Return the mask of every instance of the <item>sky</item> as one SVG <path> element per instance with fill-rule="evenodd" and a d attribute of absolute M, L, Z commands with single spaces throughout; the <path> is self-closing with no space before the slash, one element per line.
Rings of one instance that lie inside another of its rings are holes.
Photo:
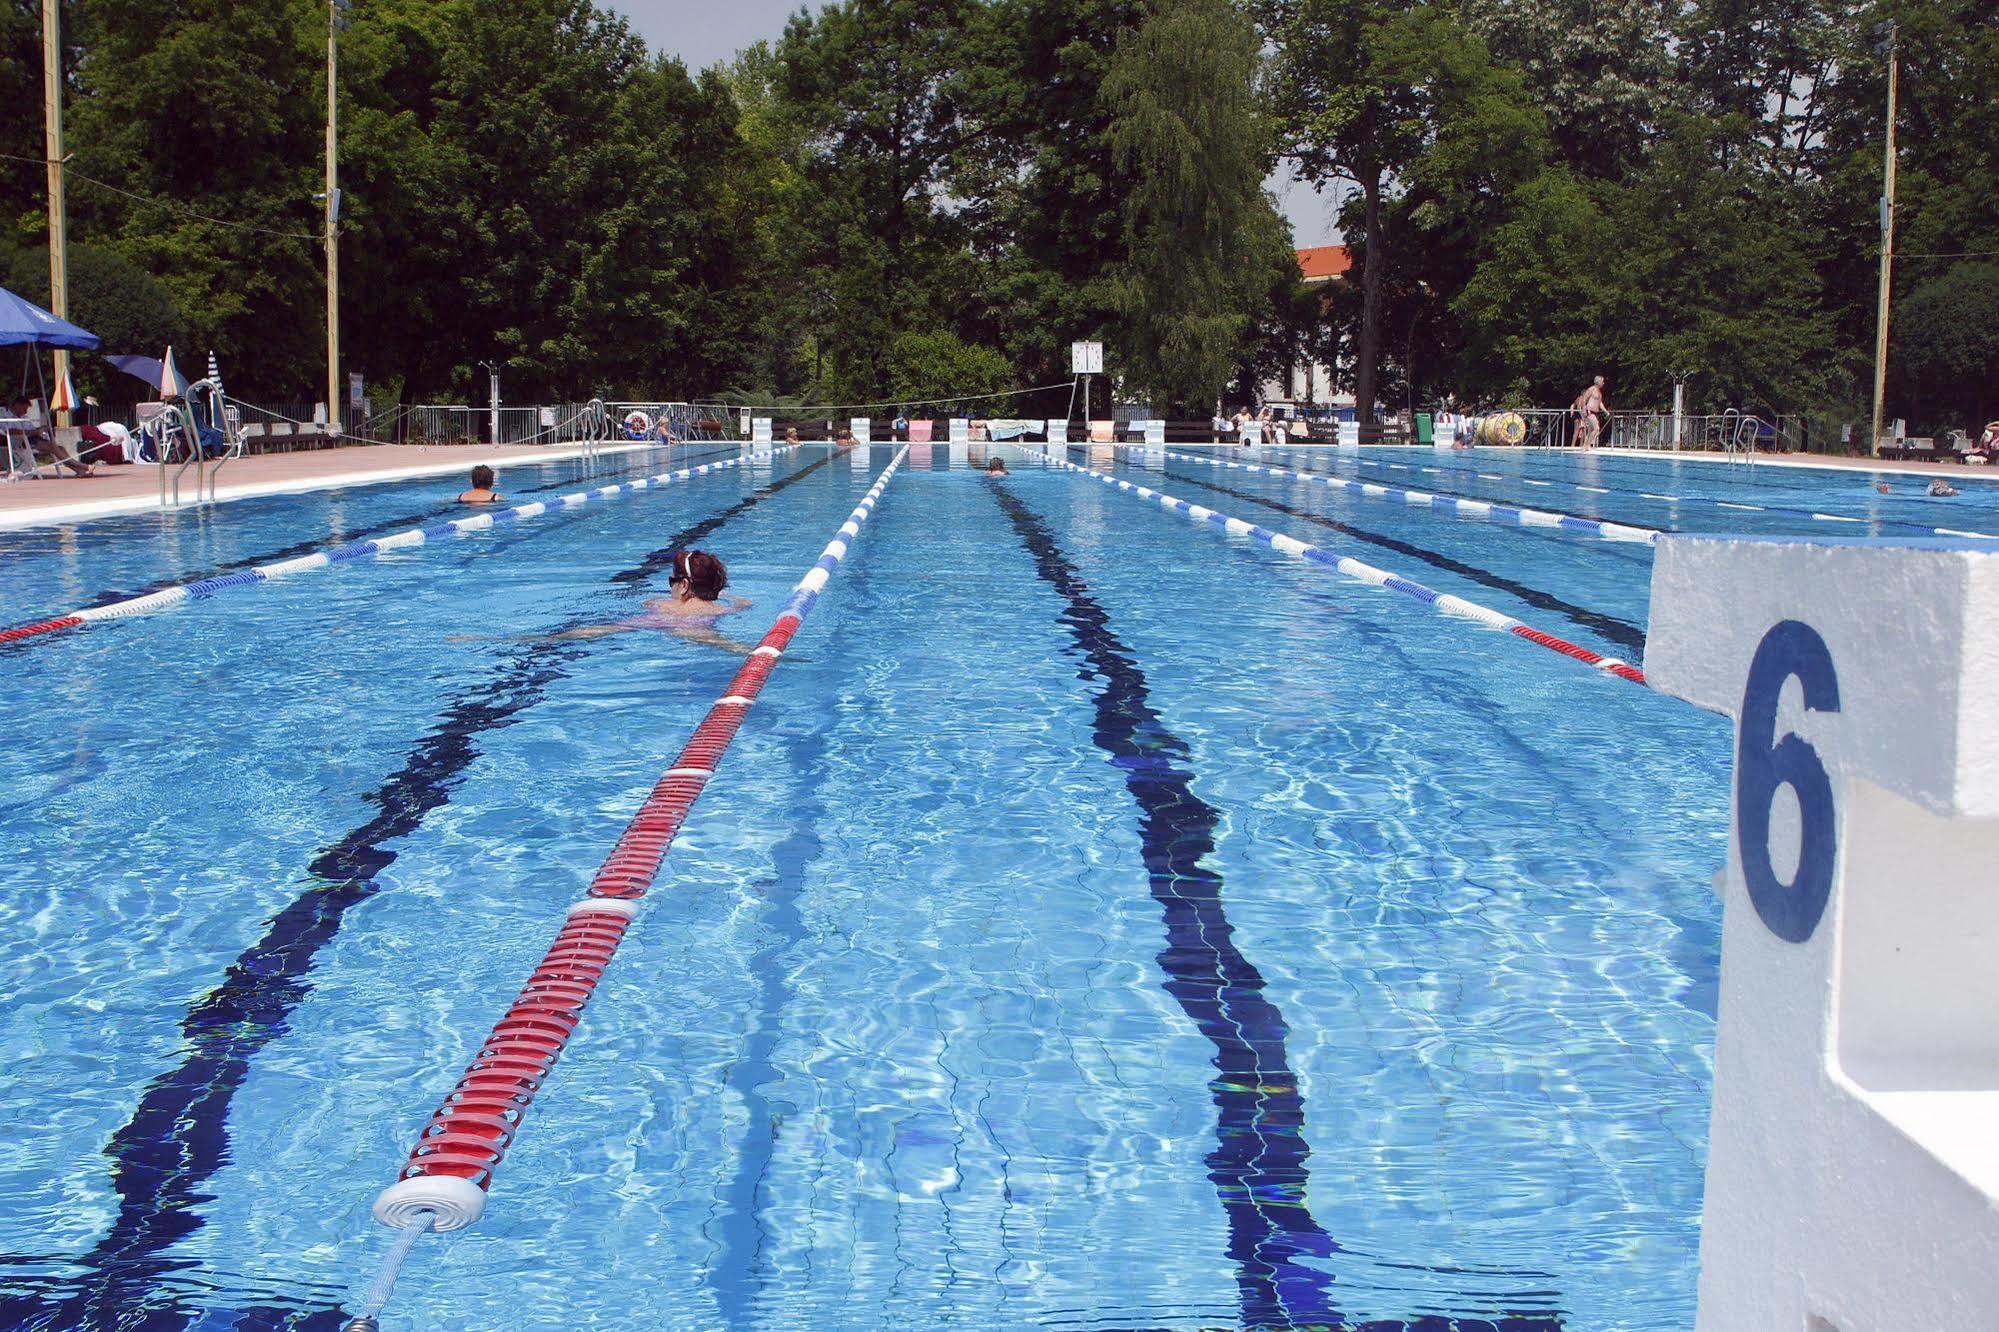
<path fill-rule="evenodd" d="M 609 0 L 609 7 L 626 15 L 640 34 L 657 50 L 679 56 L 693 70 L 731 58 L 737 50 L 759 39 L 777 39 L 790 15 L 802 8 L 801 0 Z M 1333 217 L 1332 196 L 1317 194 L 1307 186 L 1291 183 L 1282 169 L 1267 182 L 1291 224 L 1297 246 L 1337 243 L 1339 237 Z"/>

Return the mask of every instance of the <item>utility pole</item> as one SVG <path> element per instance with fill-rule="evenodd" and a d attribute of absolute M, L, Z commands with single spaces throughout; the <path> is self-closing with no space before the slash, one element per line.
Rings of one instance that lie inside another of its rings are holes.
<path fill-rule="evenodd" d="M 342 432 L 342 391 L 339 360 L 338 224 L 341 201 L 337 181 L 337 41 L 339 31 L 346 26 L 346 0 L 329 0 L 329 20 L 327 50 L 324 235 L 326 283 L 328 430 L 336 439 Z"/>
<path fill-rule="evenodd" d="M 1878 456 L 1884 413 L 1885 385 L 1889 333 L 1895 217 L 1896 173 L 1896 126 L 1898 79 L 1898 54 L 1896 25 L 1891 21 L 1876 27 L 1876 35 L 1885 38 L 1877 48 L 1888 56 L 1888 79 L 1884 173 L 1884 190 L 1880 203 L 1881 243 L 1872 419 L 1869 454 Z"/>
<path fill-rule="evenodd" d="M 67 320 L 66 196 L 63 177 L 64 151 L 61 96 L 62 76 L 59 0 L 43 0 L 44 85 L 45 101 L 45 150 L 48 199 L 48 225 L 50 260 L 50 311 L 60 318 Z M 57 348 L 53 354 L 55 383 L 61 384 L 69 371 L 70 351 Z M 68 421 L 52 420 L 54 425 L 66 425 Z"/>

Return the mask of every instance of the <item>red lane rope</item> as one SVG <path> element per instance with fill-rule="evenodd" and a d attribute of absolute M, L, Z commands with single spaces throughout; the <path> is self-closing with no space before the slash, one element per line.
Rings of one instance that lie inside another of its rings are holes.
<path fill-rule="evenodd" d="M 427 1213 L 437 1231 L 456 1229 L 478 1219 L 487 1190 L 530 1105 L 547 1080 L 639 908 L 636 902 L 651 888 L 668 849 L 781 657 L 906 455 L 906 446 L 887 467 L 820 558 L 795 587 L 790 599 L 633 817 L 542 959 L 421 1132 L 397 1179 L 376 1201 L 373 1214 L 387 1225 L 406 1226 Z"/>

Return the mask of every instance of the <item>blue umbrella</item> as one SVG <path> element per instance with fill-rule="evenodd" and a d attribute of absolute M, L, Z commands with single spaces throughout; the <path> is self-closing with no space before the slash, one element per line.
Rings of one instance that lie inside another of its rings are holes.
<path fill-rule="evenodd" d="M 121 371 L 144 382 L 150 386 L 157 388 L 161 381 L 163 363 L 158 359 L 141 355 L 114 355 L 103 358 L 110 364 Z"/>
<path fill-rule="evenodd" d="M 95 350 L 101 343 L 97 336 L 59 318 L 49 311 L 4 288 L 0 288 L 0 346 L 31 345 L 70 350 Z"/>

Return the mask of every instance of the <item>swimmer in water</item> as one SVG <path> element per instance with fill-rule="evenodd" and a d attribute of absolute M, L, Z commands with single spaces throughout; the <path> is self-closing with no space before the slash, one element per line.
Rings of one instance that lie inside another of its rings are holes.
<path fill-rule="evenodd" d="M 1886 481 L 1881 481 L 1876 483 L 1874 488 L 1878 493 L 1885 494 L 1891 493 L 1891 487 Z"/>
<path fill-rule="evenodd" d="M 1940 477 L 1932 480 L 1928 488 L 1927 494 L 1932 497 L 1953 497 L 1959 494 L 1949 481 Z"/>
<path fill-rule="evenodd" d="M 995 456 L 990 458 L 984 471 L 989 475 L 1008 475 L 1008 470 L 1003 459 Z"/>
<path fill-rule="evenodd" d="M 471 488 L 461 493 L 456 499 L 460 504 L 483 505 L 503 502 L 503 497 L 494 492 L 495 474 L 492 467 L 483 464 L 473 467 L 470 477 Z"/>
<path fill-rule="evenodd" d="M 647 600 L 644 613 L 630 620 L 579 628 L 552 636 L 551 641 L 590 639 L 633 630 L 658 630 L 687 640 L 747 655 L 752 648 L 720 633 L 715 627 L 716 620 L 749 609 L 752 603 L 741 597 L 722 598 L 728 579 L 722 560 L 703 550 L 675 551 L 669 582 L 670 596 Z"/>

